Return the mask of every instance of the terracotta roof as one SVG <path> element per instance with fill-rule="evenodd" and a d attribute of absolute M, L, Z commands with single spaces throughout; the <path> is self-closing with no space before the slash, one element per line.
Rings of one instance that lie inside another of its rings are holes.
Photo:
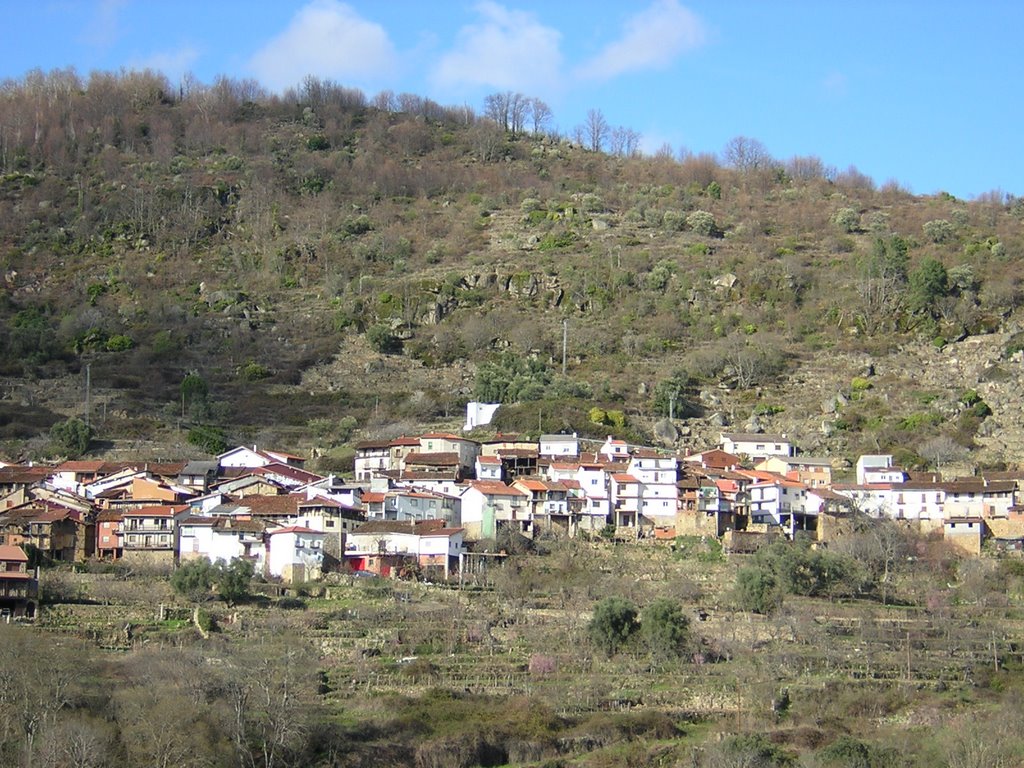
<path fill-rule="evenodd" d="M 369 521 L 353 531 L 352 534 L 398 533 L 417 535 L 426 535 L 448 530 L 463 530 L 461 529 L 446 529 L 444 521 L 437 519 L 418 521 Z"/>
<path fill-rule="evenodd" d="M 173 517 L 184 510 L 189 509 L 187 505 L 176 506 L 166 505 L 155 505 L 143 507 L 138 509 L 123 512 L 123 517 Z"/>
<path fill-rule="evenodd" d="M 6 467 L 0 468 L 0 484 L 10 485 L 15 484 L 30 484 L 42 481 L 52 474 L 53 469 L 49 467 L 41 467 L 35 466 L 31 467 L 23 465 L 14 465 Z"/>
<path fill-rule="evenodd" d="M 432 433 L 421 434 L 420 439 L 442 439 L 459 441 L 464 442 L 476 442 L 451 433 L 432 432 Z"/>
<path fill-rule="evenodd" d="M 479 481 L 469 482 L 469 487 L 487 495 L 516 496 L 526 496 L 527 494 L 523 491 L 500 482 L 487 480 Z"/>
<path fill-rule="evenodd" d="M 228 517 L 216 518 L 215 529 L 221 530 L 260 533 L 266 531 L 266 522 L 258 520 L 238 519 Z"/>
<path fill-rule="evenodd" d="M 728 439 L 733 442 L 778 443 L 784 443 L 789 442 L 789 438 L 780 434 L 758 433 L 737 433 L 724 432 L 721 435 L 723 439 Z"/>
<path fill-rule="evenodd" d="M 482 455 L 477 457 L 477 461 L 481 464 L 497 465 L 501 465 L 501 459 L 497 456 L 486 455 Z"/>
<path fill-rule="evenodd" d="M 323 479 L 321 476 L 303 469 L 279 462 L 275 462 L 261 467 L 253 468 L 253 474 L 262 476 L 274 474 L 282 476 L 299 482 L 308 483 Z"/>
<path fill-rule="evenodd" d="M 402 436 L 390 442 L 391 447 L 410 446 L 419 446 L 419 437 L 411 437 Z"/>
<path fill-rule="evenodd" d="M 240 503 L 250 509 L 253 515 L 273 516 L 290 515 L 296 515 L 300 497 L 285 494 L 279 495 L 254 495 L 244 496 Z"/>
<path fill-rule="evenodd" d="M 21 547 L 10 545 L 0 545 L 0 561 L 10 561 L 27 562 L 29 558 Z"/>
<path fill-rule="evenodd" d="M 114 510 L 103 510 L 98 513 L 96 517 L 96 523 L 115 522 L 121 522 L 123 518 L 122 513 Z"/>
<path fill-rule="evenodd" d="M 611 477 L 616 482 L 622 484 L 638 484 L 641 482 L 635 477 L 627 473 L 614 473 Z"/>
<path fill-rule="evenodd" d="M 385 501 L 386 497 L 386 493 L 376 492 L 368 492 L 362 494 L 361 498 L 363 503 L 379 503 Z"/>
<path fill-rule="evenodd" d="M 104 467 L 105 462 L 101 461 L 66 461 L 54 468 L 54 472 L 97 473 L 101 471 Z"/>
<path fill-rule="evenodd" d="M 414 451 L 408 454 L 405 458 L 406 465 L 441 466 L 459 465 L 460 461 L 459 453 L 451 452 L 440 452 L 430 453 Z"/>
<path fill-rule="evenodd" d="M 507 459 L 524 458 L 528 459 L 533 458 L 539 458 L 539 454 L 537 449 L 529 449 L 522 448 L 518 449 L 497 449 L 496 455 L 502 459 Z"/>
<path fill-rule="evenodd" d="M 391 441 L 383 440 L 368 440 L 366 441 L 357 442 L 354 447 L 357 451 L 363 450 L 388 449 L 391 445 Z"/>
<path fill-rule="evenodd" d="M 305 534 L 317 534 L 324 535 L 323 532 L 302 526 L 293 525 L 282 528 L 280 528 L 269 531 L 269 535 L 284 534 L 284 533 Z"/>

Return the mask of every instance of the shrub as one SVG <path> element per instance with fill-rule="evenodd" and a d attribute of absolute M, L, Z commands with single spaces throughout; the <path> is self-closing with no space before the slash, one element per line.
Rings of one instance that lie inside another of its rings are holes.
<path fill-rule="evenodd" d="M 215 576 L 215 568 L 207 558 L 198 558 L 181 564 L 173 573 L 170 580 L 171 585 L 175 592 L 194 602 L 209 599 Z"/>
<path fill-rule="evenodd" d="M 88 450 L 92 435 L 91 427 L 85 424 L 82 420 L 75 418 L 70 418 L 64 421 L 54 424 L 50 432 L 50 437 L 57 451 L 71 459 L 78 458 Z"/>
<path fill-rule="evenodd" d="M 199 425 L 189 430 L 187 437 L 188 443 L 197 446 L 207 453 L 214 455 L 222 453 L 227 450 L 228 444 L 224 433 L 222 429 L 210 426 Z"/>
<path fill-rule="evenodd" d="M 588 627 L 588 633 L 592 641 L 610 657 L 616 654 L 629 640 L 638 628 L 636 606 L 630 601 L 620 597 L 608 597 L 598 603 Z"/>
<path fill-rule="evenodd" d="M 769 614 L 781 606 L 783 595 L 772 572 L 763 566 L 748 566 L 740 569 L 737 574 L 734 590 L 734 599 L 739 609 L 761 614 Z"/>
<path fill-rule="evenodd" d="M 126 351 L 130 349 L 134 346 L 134 342 L 129 336 L 121 334 L 117 334 L 110 337 L 105 343 L 104 347 L 106 351 L 113 352 Z"/>
<path fill-rule="evenodd" d="M 397 354 L 401 352 L 402 346 L 402 342 L 398 337 L 394 335 L 389 326 L 378 324 L 367 329 L 366 334 L 367 341 L 374 350 L 382 354 Z"/>
<path fill-rule="evenodd" d="M 267 367 L 255 361 L 251 360 L 241 367 L 239 373 L 241 378 L 246 381 L 257 381 L 268 377 L 272 374 Z"/>
<path fill-rule="evenodd" d="M 848 207 L 844 207 L 836 211 L 832 218 L 833 223 L 840 228 L 843 232 L 850 233 L 856 232 L 859 228 L 860 224 L 860 216 L 856 209 Z"/>
<path fill-rule="evenodd" d="M 697 210 L 690 213 L 687 217 L 687 225 L 689 229 L 698 234 L 706 236 L 713 236 L 717 231 L 716 223 L 713 215 L 709 212 L 701 210 Z"/>
<path fill-rule="evenodd" d="M 680 655 L 685 651 L 689 636 L 689 621 L 682 612 L 678 603 L 668 598 L 659 598 L 646 606 L 641 613 L 640 630 L 642 639 L 650 652 L 658 656 L 675 657 Z"/>
<path fill-rule="evenodd" d="M 942 219 L 927 221 L 922 226 L 923 232 L 928 239 L 935 243 L 942 243 L 952 239 L 954 232 L 954 227 L 948 220 Z"/>

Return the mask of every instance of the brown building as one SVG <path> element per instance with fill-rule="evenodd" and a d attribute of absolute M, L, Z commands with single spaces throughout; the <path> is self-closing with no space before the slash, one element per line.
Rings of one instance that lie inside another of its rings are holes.
<path fill-rule="evenodd" d="M 20 546 L 0 545 L 0 619 L 6 619 L 10 617 L 19 617 L 34 618 L 38 608 L 38 581 L 35 573 L 28 568 L 28 557 Z"/>

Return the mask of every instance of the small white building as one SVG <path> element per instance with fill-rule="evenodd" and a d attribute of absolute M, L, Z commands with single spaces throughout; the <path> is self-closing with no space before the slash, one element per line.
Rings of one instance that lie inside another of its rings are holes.
<path fill-rule="evenodd" d="M 639 450 L 630 459 L 627 472 L 641 482 L 640 514 L 656 526 L 673 526 L 678 508 L 678 461 L 676 457 L 659 454 L 652 450 Z"/>
<path fill-rule="evenodd" d="M 579 440 L 576 432 L 569 435 L 562 434 L 546 435 L 542 435 L 539 444 L 539 452 L 540 456 L 551 457 L 574 457 L 579 456 Z"/>
<path fill-rule="evenodd" d="M 792 456 L 795 449 L 785 434 L 735 433 L 721 433 L 718 447 L 729 454 L 744 455 L 755 461 L 760 461 L 772 456 Z"/>
<path fill-rule="evenodd" d="M 212 562 L 220 560 L 227 562 L 239 558 L 252 561 L 256 572 L 262 572 L 266 555 L 264 536 L 265 526 L 262 522 L 228 517 L 202 517 L 192 516 L 179 523 L 178 557 L 180 562 L 204 557 Z"/>
<path fill-rule="evenodd" d="M 471 481 L 461 495 L 461 524 L 468 540 L 493 539 L 501 528 L 507 528 L 531 538 L 534 532 L 532 510 L 529 501 L 529 494 L 517 488 L 507 486 L 499 481 Z"/>
<path fill-rule="evenodd" d="M 486 425 L 490 423 L 493 416 L 500 406 L 500 403 L 483 403 L 482 402 L 468 402 L 466 406 L 466 422 L 463 428 L 464 431 L 470 431 L 477 427 Z"/>
<path fill-rule="evenodd" d="M 307 527 L 293 525 L 268 531 L 268 541 L 267 570 L 269 575 L 282 578 L 286 582 L 292 583 L 320 579 L 323 563 L 325 533 Z"/>
<path fill-rule="evenodd" d="M 484 455 L 482 454 L 477 457 L 475 471 L 477 480 L 484 480 L 503 481 L 503 464 L 500 458 L 494 455 Z"/>

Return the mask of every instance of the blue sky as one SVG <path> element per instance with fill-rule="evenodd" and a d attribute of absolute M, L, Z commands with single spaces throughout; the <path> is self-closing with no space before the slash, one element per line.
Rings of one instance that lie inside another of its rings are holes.
<path fill-rule="evenodd" d="M 919 195 L 945 191 L 965 199 L 994 190 L 1024 195 L 1024 154 L 1018 149 L 1024 106 L 1024 58 L 1017 52 L 1024 26 L 1024 4 L 1011 0 L 882 2 L 710 0 L 430 0 L 0 0 L 0 79 L 22 77 L 28 70 L 73 67 L 84 77 L 91 71 L 149 67 L 163 71 L 175 84 L 186 71 L 208 84 L 218 75 L 255 79 L 276 92 L 312 74 L 375 94 L 382 90 L 416 93 L 446 105 L 467 104 L 480 112 L 486 94 L 507 89 L 542 98 L 553 108 L 555 128 L 566 134 L 583 122 L 588 109 L 600 109 L 610 124 L 641 132 L 643 150 L 653 152 L 667 142 L 676 150 L 719 153 L 730 138 L 741 135 L 759 139 L 776 159 L 812 154 L 842 171 L 852 164 L 881 184 L 893 179 Z"/>

